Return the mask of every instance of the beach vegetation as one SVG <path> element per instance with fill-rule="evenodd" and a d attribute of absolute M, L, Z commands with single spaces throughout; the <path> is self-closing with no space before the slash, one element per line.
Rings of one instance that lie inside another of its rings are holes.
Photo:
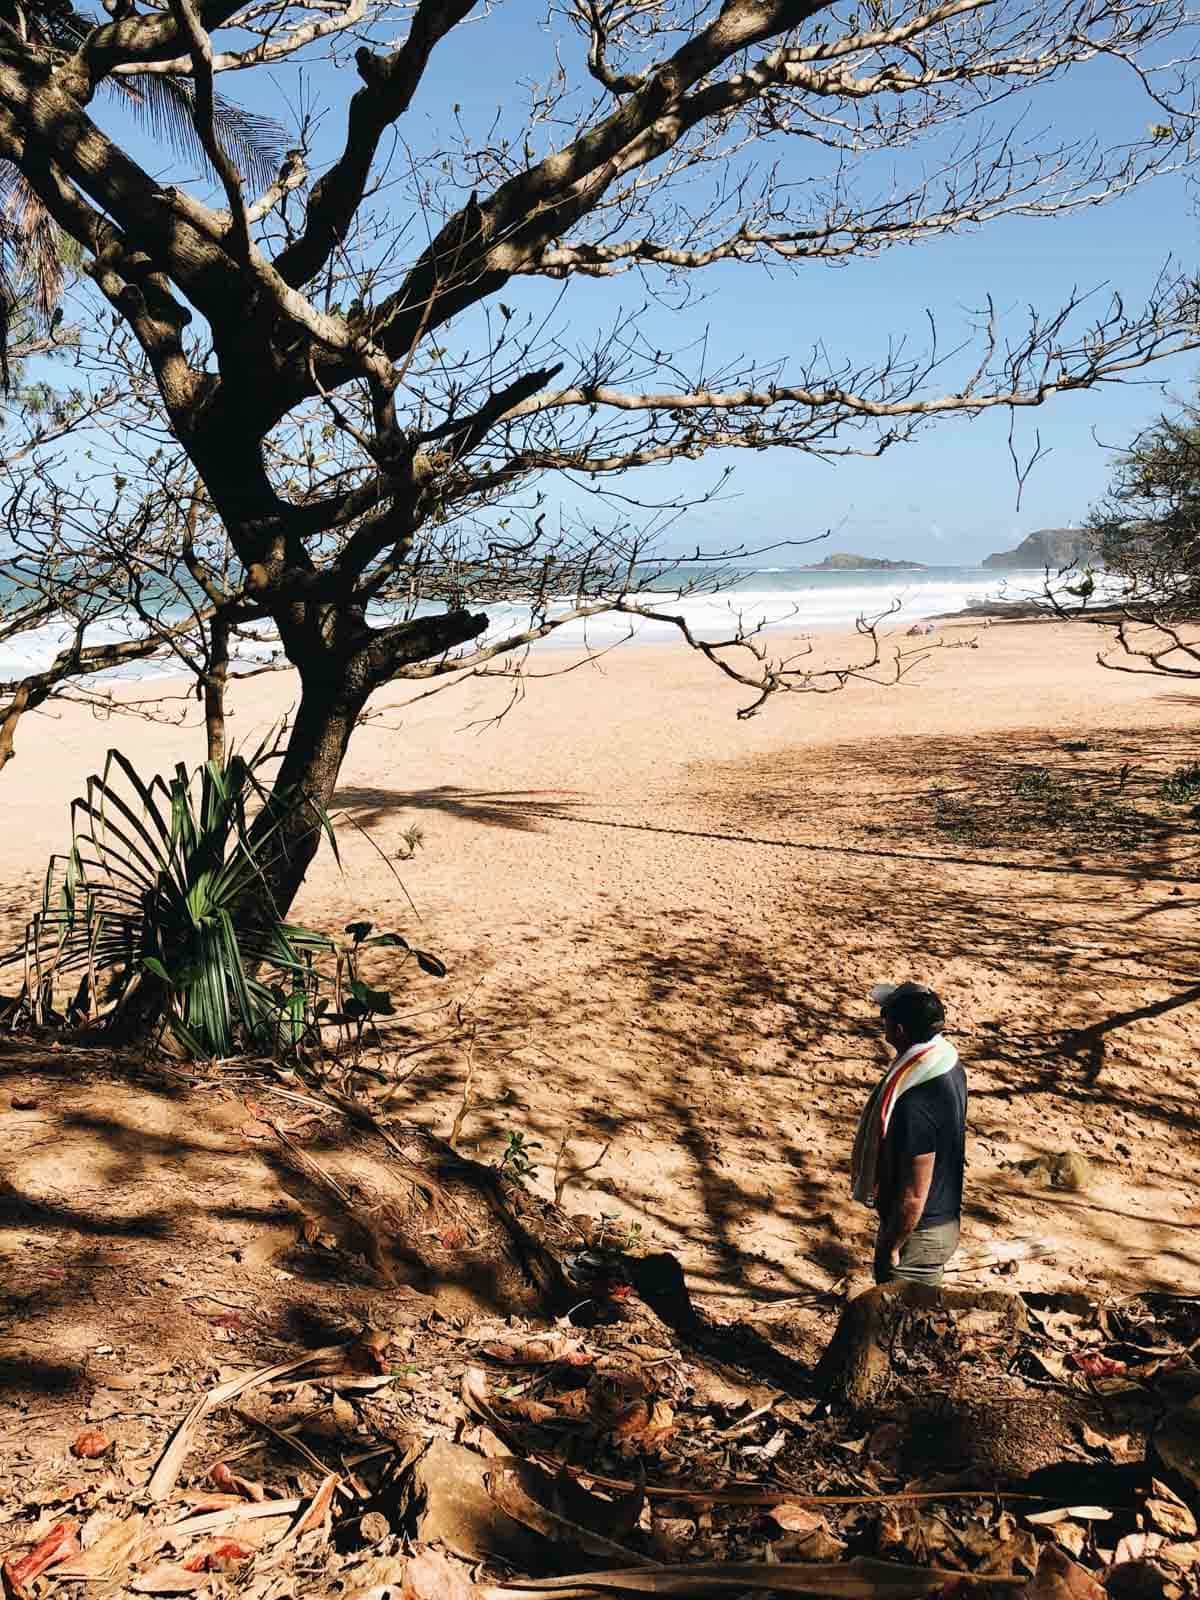
<path fill-rule="evenodd" d="M 1162 783 L 1161 792 L 1164 799 L 1173 804 L 1184 805 L 1200 802 L 1200 762 L 1192 762 L 1177 768 L 1173 774 Z"/>
<path fill-rule="evenodd" d="M 361 962 L 368 951 L 394 950 L 432 976 L 446 975 L 441 960 L 365 920 L 348 924 L 341 939 L 285 920 L 271 904 L 267 867 L 273 849 L 283 848 L 283 827 L 255 828 L 255 819 L 271 794 L 262 770 L 276 752 L 268 740 L 248 755 L 233 751 L 221 766 L 209 761 L 192 772 L 180 764 L 169 777 L 143 778 L 116 749 L 71 808 L 72 837 L 69 851 L 49 862 L 40 909 L 31 920 L 22 945 L 5 959 L 23 967 L 26 1020 L 36 1026 L 59 1019 L 118 1038 L 131 1029 L 164 1028 L 181 1054 L 204 1061 L 251 1053 L 282 1057 L 319 1043 L 323 1030 L 337 1029 L 341 1044 L 360 1049 L 366 1027 L 394 1013 L 393 995 L 366 976 Z M 309 823 L 338 848 L 331 817 L 308 808 Z M 236 915 L 249 895 L 259 900 L 260 913 L 250 925 Z"/>
<path fill-rule="evenodd" d="M 505 1145 L 497 1166 L 499 1173 L 521 1186 L 526 1185 L 536 1170 L 538 1165 L 533 1153 L 541 1148 L 540 1142 L 532 1139 L 522 1130 L 511 1129 L 506 1132 Z"/>
<path fill-rule="evenodd" d="M 1190 680 L 1200 678 L 1200 406 L 1193 400 L 1145 427 L 1117 456 L 1107 495 L 1090 511 L 1090 526 L 1111 580 L 1103 592 L 1116 613 L 1116 649 L 1101 655 L 1102 664 L 1116 669 Z"/>
<path fill-rule="evenodd" d="M 985 785 L 967 790 L 936 790 L 933 796 L 933 823 L 938 832 L 962 844 L 980 848 L 1048 847 L 1057 852 L 1071 853 L 1081 849 L 1134 849 L 1165 838 L 1176 826 L 1155 801 L 1170 797 L 1171 779 L 1154 787 L 1143 783 L 1144 792 L 1135 799 L 1125 797 L 1131 773 L 1125 765 L 1115 780 L 1038 765 L 993 776 Z"/>

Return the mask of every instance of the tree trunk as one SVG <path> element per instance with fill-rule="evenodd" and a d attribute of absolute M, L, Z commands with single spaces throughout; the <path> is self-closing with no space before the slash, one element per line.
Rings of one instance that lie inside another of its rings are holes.
<path fill-rule="evenodd" d="M 286 917 L 320 844 L 327 808 L 333 797 L 350 737 L 367 697 L 365 692 L 354 693 L 342 682 L 329 683 L 331 663 L 325 663 L 326 682 L 304 682 L 298 711 L 269 801 L 252 832 L 252 840 L 270 838 L 263 863 L 271 916 Z M 257 894 L 246 909 L 246 925 L 258 924 L 267 905 L 267 897 Z"/>
<path fill-rule="evenodd" d="M 214 617 L 210 630 L 210 658 L 203 682 L 205 723 L 208 762 L 223 767 L 227 751 L 226 728 L 226 691 L 229 663 L 229 624 L 222 618 Z"/>
<path fill-rule="evenodd" d="M 1013 1345 L 1029 1327 L 1023 1303 L 1016 1295 L 1002 1291 L 943 1288 L 893 1281 L 860 1294 L 846 1304 L 831 1340 L 814 1375 L 815 1386 L 825 1399 L 859 1412 L 876 1404 L 893 1384 L 897 1358 L 910 1362 L 914 1356 L 954 1361 L 962 1335 L 984 1337 L 994 1346 Z"/>

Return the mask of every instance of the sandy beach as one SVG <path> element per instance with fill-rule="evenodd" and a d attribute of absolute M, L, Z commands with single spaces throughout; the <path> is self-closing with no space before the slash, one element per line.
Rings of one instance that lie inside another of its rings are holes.
<path fill-rule="evenodd" d="M 874 980 L 915 976 L 941 989 L 972 1087 L 965 1251 L 1016 1238 L 1047 1239 L 1044 1258 L 1018 1266 L 1015 1284 L 1200 1289 L 1200 1157 L 1195 1096 L 1199 832 L 1183 807 L 1163 829 L 1139 834 L 1124 809 L 1154 806 L 1162 778 L 1199 755 L 1200 689 L 1100 670 L 1092 628 L 1014 625 L 953 628 L 898 687 L 853 683 L 838 694 L 780 696 L 749 722 L 734 715 L 747 696 L 682 646 L 628 647 L 564 675 L 562 652 L 538 657 L 524 696 L 496 723 L 513 685 L 477 680 L 415 702 L 420 686 L 393 685 L 354 740 L 336 804 L 374 841 L 343 825 L 341 872 L 325 851 L 294 910 L 297 918 L 331 929 L 359 916 L 417 937 L 450 966 L 445 982 L 414 978 L 390 1050 L 426 1043 L 391 1109 L 447 1133 L 472 1059 L 475 1073 L 462 1147 L 493 1160 L 513 1130 L 537 1142 L 537 1187 L 550 1194 L 556 1165 L 567 1211 L 610 1216 L 643 1242 L 679 1251 L 699 1297 L 712 1304 L 804 1296 L 856 1274 L 869 1257 L 870 1218 L 846 1196 L 845 1162 L 858 1105 L 884 1058 L 866 991 Z M 200 731 L 66 709 L 21 724 L 17 760 L 5 771 L 0 873 L 6 944 L 18 934 L 51 851 L 66 843 L 68 801 L 116 743 L 144 769 L 202 755 Z M 1046 768 L 1088 819 L 1097 805 L 1107 821 L 1044 832 L 1019 826 L 1022 776 Z M 1037 1187 L 1016 1165 L 1046 1150 L 1084 1152 L 1094 1169 L 1089 1190 L 1075 1195 Z M 288 708 L 290 681 L 268 677 L 238 687 L 232 731 L 245 740 Z M 425 843 L 395 883 L 382 861 L 416 825 Z"/>

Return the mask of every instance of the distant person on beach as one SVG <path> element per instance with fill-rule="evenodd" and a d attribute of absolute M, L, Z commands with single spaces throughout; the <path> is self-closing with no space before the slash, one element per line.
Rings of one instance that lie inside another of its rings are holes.
<path fill-rule="evenodd" d="M 958 1244 L 964 1173 L 967 1080 L 955 1048 L 943 1035 L 945 1012 L 937 993 L 920 983 L 876 984 L 869 997 L 879 1008 L 886 1039 L 896 1054 L 862 1112 L 852 1157 L 851 1188 L 854 1198 L 877 1209 L 879 1220 L 874 1259 L 875 1282 L 904 1281 L 937 1285 Z"/>

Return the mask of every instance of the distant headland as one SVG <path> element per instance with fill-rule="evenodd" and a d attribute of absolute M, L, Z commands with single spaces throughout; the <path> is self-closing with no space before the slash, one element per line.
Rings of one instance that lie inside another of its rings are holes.
<path fill-rule="evenodd" d="M 1013 550 L 993 553 L 984 559 L 983 567 L 993 569 L 1030 569 L 1049 568 L 1053 570 L 1062 570 L 1082 560 L 1093 558 L 1092 537 L 1085 529 L 1045 529 L 1031 533 Z"/>
<path fill-rule="evenodd" d="M 827 571 L 876 570 L 889 571 L 912 570 L 926 570 L 925 564 L 912 560 L 894 560 L 851 553 L 837 552 L 829 555 L 820 562 L 805 564 L 800 570 L 813 571 Z"/>

